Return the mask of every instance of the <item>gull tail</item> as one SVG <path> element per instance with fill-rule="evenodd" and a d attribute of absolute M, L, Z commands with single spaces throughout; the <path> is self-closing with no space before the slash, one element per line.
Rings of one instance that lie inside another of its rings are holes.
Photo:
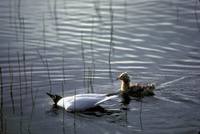
<path fill-rule="evenodd" d="M 58 102 L 62 97 L 58 95 L 54 95 L 50 93 L 47 92 L 46 94 L 52 99 L 55 105 L 57 105 Z"/>

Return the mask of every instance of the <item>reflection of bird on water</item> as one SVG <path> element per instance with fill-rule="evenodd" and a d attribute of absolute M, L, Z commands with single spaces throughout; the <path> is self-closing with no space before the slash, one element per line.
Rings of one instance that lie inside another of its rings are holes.
<path fill-rule="evenodd" d="M 117 95 L 113 95 L 107 96 L 107 94 L 80 94 L 72 96 L 64 97 L 58 96 L 60 95 L 55 95 L 48 93 L 46 94 L 51 97 L 55 104 L 53 105 L 58 106 L 64 108 L 66 109 L 64 110 L 71 112 L 79 111 L 93 110 L 102 108 L 99 106 L 104 102 L 117 97 Z"/>
<path fill-rule="evenodd" d="M 130 84 L 130 79 L 127 72 L 125 72 L 121 74 L 116 78 L 121 81 L 120 93 L 123 94 L 128 95 L 126 96 L 137 97 L 150 96 L 154 95 L 154 94 L 153 90 L 155 89 L 155 85 L 151 84 L 143 85 L 145 84 L 137 84 L 139 83 L 134 84 Z"/>

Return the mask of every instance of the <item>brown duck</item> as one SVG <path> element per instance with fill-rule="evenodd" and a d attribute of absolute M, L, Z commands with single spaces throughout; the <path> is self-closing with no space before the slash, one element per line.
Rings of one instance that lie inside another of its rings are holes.
<path fill-rule="evenodd" d="M 121 81 L 121 85 L 120 90 L 121 93 L 124 93 L 132 97 L 138 97 L 149 96 L 153 96 L 154 94 L 153 90 L 155 89 L 155 85 L 154 84 L 150 84 L 144 85 L 146 84 L 140 84 L 136 83 L 134 84 L 130 84 L 130 79 L 127 72 L 125 72 L 121 74 L 116 78 Z"/>

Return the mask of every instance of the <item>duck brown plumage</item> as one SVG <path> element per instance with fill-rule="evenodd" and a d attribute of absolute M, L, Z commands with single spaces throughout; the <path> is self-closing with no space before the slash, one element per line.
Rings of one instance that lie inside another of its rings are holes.
<path fill-rule="evenodd" d="M 130 84 L 130 79 L 127 72 L 125 72 L 121 74 L 116 78 L 121 81 L 121 86 L 120 90 L 122 94 L 123 93 L 127 94 L 132 97 L 138 97 L 149 96 L 153 96 L 154 94 L 153 90 L 155 89 L 155 85 L 153 84 L 140 84 L 136 83 L 134 84 Z"/>

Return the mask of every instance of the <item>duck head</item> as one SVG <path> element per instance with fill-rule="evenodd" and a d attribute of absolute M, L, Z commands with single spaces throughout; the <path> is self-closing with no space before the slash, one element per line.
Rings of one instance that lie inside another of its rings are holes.
<path fill-rule="evenodd" d="M 121 82 L 121 86 L 120 91 L 125 92 L 129 89 L 129 87 L 130 79 L 127 72 L 124 72 L 120 74 L 117 78 L 117 80 L 120 80 Z"/>
<path fill-rule="evenodd" d="M 120 74 L 117 78 L 117 80 L 120 80 L 126 83 L 129 83 L 130 82 L 130 78 L 127 72 L 124 72 Z"/>

